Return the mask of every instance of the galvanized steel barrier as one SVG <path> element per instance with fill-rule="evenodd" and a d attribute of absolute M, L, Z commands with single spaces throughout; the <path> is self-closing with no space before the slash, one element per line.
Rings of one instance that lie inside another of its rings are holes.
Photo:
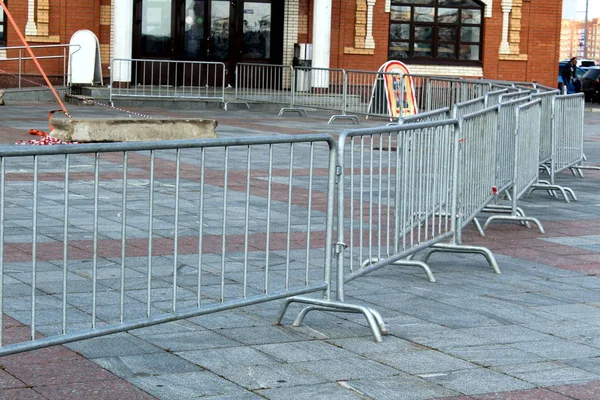
<path fill-rule="evenodd" d="M 485 103 L 486 107 L 488 107 L 496 105 L 500 103 L 500 96 L 504 94 L 508 93 L 508 88 L 503 89 L 491 91 L 485 94 Z"/>
<path fill-rule="evenodd" d="M 570 168 L 582 163 L 584 159 L 583 148 L 583 135 L 584 129 L 583 125 L 585 101 L 583 93 L 571 95 L 558 95 L 558 91 L 534 95 L 531 98 L 540 98 L 542 102 L 542 142 L 540 148 L 540 162 L 544 169 L 549 175 L 550 181 L 540 180 L 534 185 L 533 190 L 547 190 L 553 197 L 556 192 L 560 192 L 564 200 L 569 204 L 570 198 L 578 200 L 572 189 L 556 184 L 555 179 L 556 174 L 563 170 Z"/>
<path fill-rule="evenodd" d="M 341 134 L 338 143 L 338 182 L 337 241 L 336 245 L 337 263 L 337 299 L 343 303 L 345 299 L 345 284 L 388 265 L 401 266 L 413 265 L 424 267 L 431 279 L 430 271 L 424 263 L 405 259 L 422 249 L 451 238 L 455 235 L 456 221 L 452 216 L 456 214 L 456 193 L 458 149 L 458 133 L 456 120 L 400 125 L 379 128 L 346 131 Z M 339 311 L 324 303 L 324 308 L 312 305 L 303 310 L 296 320 L 295 325 L 300 325 L 309 311 L 317 309 Z M 370 325 L 377 342 L 387 332 L 382 322 Z M 375 310 L 368 309 L 360 311 L 375 321 L 381 320 Z M 283 309 L 297 300 L 293 298 L 284 302 Z"/>
<path fill-rule="evenodd" d="M 225 64 L 221 62 L 137 59 L 113 59 L 111 62 L 110 101 L 120 97 L 159 98 L 173 98 L 215 100 L 225 103 L 226 71 Z"/>
<path fill-rule="evenodd" d="M 457 201 L 457 211 L 454 215 L 457 220 L 456 234 L 449 243 L 438 243 L 426 250 L 421 260 L 427 262 L 432 253 L 439 252 L 482 254 L 494 271 L 499 274 L 500 270 L 494 256 L 490 250 L 484 247 L 465 245 L 462 241 L 462 229 L 470 223 L 474 223 L 479 232 L 484 233 L 476 217 L 486 206 L 494 200 L 496 193 L 494 187 L 496 176 L 495 156 L 489 156 L 495 154 L 499 109 L 497 105 L 460 117 L 459 121 L 460 133 L 460 148 L 458 164 Z"/>
<path fill-rule="evenodd" d="M 236 80 L 235 89 L 235 100 L 232 102 L 244 102 L 249 109 L 248 101 L 252 102 L 281 104 L 291 109 L 293 105 L 294 86 L 295 84 L 293 67 L 284 65 L 239 63 L 236 65 L 235 76 Z M 231 101 L 225 103 L 225 110 L 231 102 Z"/>
<path fill-rule="evenodd" d="M 398 124 L 416 123 L 423 122 L 430 122 L 441 121 L 445 120 L 450 119 L 450 107 L 445 107 L 437 110 L 424 112 L 409 116 L 403 117 L 399 119 Z M 387 126 L 397 124 L 395 123 L 391 123 Z"/>
<path fill-rule="evenodd" d="M 69 82 L 69 65 L 70 49 L 74 48 L 73 54 L 79 51 L 81 47 L 80 45 L 66 44 L 55 44 L 51 45 L 32 45 L 28 47 L 37 52 L 40 51 L 45 54 L 39 54 L 35 56 L 39 61 L 48 60 L 62 60 L 62 83 L 65 87 Z M 27 52 L 25 46 L 4 46 L 0 48 L 4 55 L 0 60 L 3 70 L 11 70 L 6 65 L 11 62 L 17 62 L 16 75 L 17 81 L 17 89 L 22 89 L 24 70 L 24 65 L 26 61 L 31 61 L 32 59 Z"/>
<path fill-rule="evenodd" d="M 530 94 L 532 94 L 528 91 L 520 90 L 519 91 L 515 91 L 507 93 L 500 95 L 499 103 L 501 103 L 520 98 L 529 98 Z"/>
<path fill-rule="evenodd" d="M 326 134 L 274 137 L 37 147 L 30 146 L 4 147 L 0 151 L 0 322 L 7 315 L 29 326 L 27 337 L 19 338 L 4 333 L 9 323 L 0 324 L 0 356 L 129 330 L 302 294 L 318 293 L 317 302 L 330 300 L 336 159 L 334 140 Z M 23 245 L 23 236 L 31 238 L 31 245 Z"/>
<path fill-rule="evenodd" d="M 522 222 L 532 222 L 537 225 L 541 233 L 545 233 L 541 224 L 536 218 L 523 216 L 517 209 L 517 202 L 523 195 L 527 193 L 534 184 L 538 182 L 538 160 L 540 140 L 541 99 L 537 99 L 524 104 L 516 106 L 515 122 L 516 120 L 515 135 L 514 160 L 512 194 L 510 215 L 493 215 L 488 218 L 484 226 L 484 230 L 492 222 L 496 220 L 512 220 Z"/>
<path fill-rule="evenodd" d="M 350 119 L 354 122 L 359 123 L 356 116 L 346 114 L 348 98 L 347 72 L 342 69 L 328 68 L 294 67 L 294 90 L 292 110 L 299 108 L 309 108 L 333 110 L 341 112 L 330 118 L 329 123 L 341 118 L 346 119 Z"/>
<path fill-rule="evenodd" d="M 459 117 L 479 111 L 486 107 L 486 97 L 479 97 L 477 98 L 455 104 L 453 108 L 453 118 L 458 119 Z"/>
<path fill-rule="evenodd" d="M 516 107 L 525 104 L 531 100 L 528 98 L 524 97 L 499 104 L 499 114 L 498 133 L 496 145 L 496 171 L 495 190 L 497 194 L 493 204 L 489 204 L 481 211 L 487 213 L 498 214 L 502 213 L 507 214 L 513 214 L 513 207 L 504 205 L 498 203 L 498 199 L 505 197 L 509 200 L 512 200 L 509 189 L 513 186 L 515 173 L 515 144 L 516 138 L 515 133 L 517 128 L 516 113 Z M 516 207 L 516 213 L 520 216 L 526 216 L 524 211 L 521 207 Z"/>

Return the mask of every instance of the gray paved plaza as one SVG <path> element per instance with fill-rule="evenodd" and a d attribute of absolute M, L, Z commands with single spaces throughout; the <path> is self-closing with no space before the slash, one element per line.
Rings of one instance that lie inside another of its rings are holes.
<path fill-rule="evenodd" d="M 464 232 L 464 242 L 488 246 L 496 255 L 502 274 L 494 274 L 481 256 L 435 253 L 430 264 L 438 282 L 430 284 L 421 270 L 410 267 L 387 267 L 346 285 L 346 301 L 369 306 L 381 312 L 390 333 L 377 344 L 362 314 L 310 312 L 301 327 L 290 326 L 301 307 L 293 304 L 279 327 L 272 324 L 281 302 L 259 304 L 68 344 L 68 348 L 153 397 L 164 399 L 439 399 L 600 399 L 600 265 L 600 171 L 588 171 L 583 179 L 566 172 L 559 175 L 558 183 L 573 188 L 579 200 L 568 204 L 539 190 L 520 203 L 528 215 L 541 219 L 547 234 L 512 223 L 494 223 L 481 238 L 472 226 Z M 219 137 L 321 133 L 338 134 L 352 125 L 343 123 L 327 125 L 328 113 L 312 111 L 306 119 L 294 116 L 278 117 L 273 111 L 169 110 L 155 108 L 135 110 L 153 116 L 217 118 Z M 5 272 L 5 314 L 27 326 L 31 317 L 22 299 L 27 298 L 31 276 L 26 259 L 15 258 Z M 42 329 L 54 330 L 58 321 L 63 275 L 60 256 L 48 255 L 38 266 L 37 284 L 51 311 L 37 324 Z M 46 129 L 45 112 L 53 107 L 39 105 L 7 105 L 0 108 L 0 135 L 7 144 L 31 128 Z M 99 261 L 99 317 L 108 320 L 119 317 L 112 314 L 118 301 L 119 273 L 116 250 L 108 250 Z M 62 182 L 47 180 L 45 209 L 40 215 L 40 242 L 49 246 L 60 241 L 63 229 L 58 217 Z M 18 200 L 32 189 L 25 183 L 10 186 L 11 226 L 5 241 L 18 244 L 31 241 L 27 206 Z M 133 254 L 127 258 L 128 304 L 132 313 L 144 312 L 147 257 Z M 114 227 L 119 207 L 118 187 L 101 185 L 102 210 L 99 226 L 100 239 L 107 245 L 121 236 Z M 158 256 L 154 262 L 157 279 L 153 283 L 156 312 L 170 308 L 172 257 Z M 73 182 L 72 190 L 82 198 L 76 200 L 72 235 L 85 235 L 93 219 L 93 207 L 88 188 Z M 182 236 L 191 236 L 198 226 L 192 219 L 196 206 L 195 177 L 183 177 L 180 230 Z M 177 297 L 183 305 L 192 304 L 197 255 L 181 252 Z M 600 164 L 600 113 L 586 112 L 585 151 L 590 165 Z M 73 300 L 90 298 L 89 264 L 81 259 L 70 271 L 69 292 Z M 61 392 L 50 393 L 41 388 L 53 384 L 42 380 L 30 385 L 4 385 L 0 398 L 16 398 L 18 393 L 34 398 L 61 398 Z M 134 212 L 147 206 L 132 190 L 127 236 L 141 240 L 147 235 L 144 216 Z M 157 186 L 155 230 L 172 235 L 172 205 Z M 71 106 L 73 116 L 123 117 L 112 110 L 97 107 Z M 285 231 L 286 211 L 274 205 L 273 232 Z M 70 323 L 88 324 L 90 310 L 80 309 L 69 311 Z M 303 271 L 304 249 L 291 249 L 292 271 Z M 144 190 L 144 172 L 131 165 L 132 185 Z M 257 219 L 266 201 L 264 196 L 255 192 L 252 202 Z M 140 392 L 102 397 L 102 385 L 98 384 L 98 398 L 147 398 Z M 323 210 L 315 210 L 313 230 L 324 231 Z M 204 259 L 209 289 L 211 268 L 219 269 L 219 260 Z M 249 290 L 260 290 L 260 274 L 250 274 Z M 387 120 L 361 120 L 361 127 L 383 125 Z M 120 163 L 106 161 L 103 171 L 119 171 Z M 271 256 L 285 261 L 286 251 L 276 247 Z M 221 193 L 216 192 L 206 205 L 217 207 Z M 323 255 L 320 248 L 310 252 L 316 265 Z M 181 163 L 194 166 L 198 161 L 183 154 Z M 14 174 L 27 167 L 14 162 L 10 167 Z M 325 185 L 321 176 L 313 181 L 316 188 Z M 72 392 L 69 398 L 84 398 L 83 392 Z M 60 169 L 47 165 L 49 173 L 61 173 Z M 298 185 L 307 188 L 309 183 L 299 178 Z M 174 183 L 165 178 L 159 182 L 167 186 Z M 301 218 L 303 211 L 299 206 L 293 210 Z M 239 283 L 232 277 L 231 290 Z M 242 228 L 227 234 L 243 234 Z M 221 168 L 216 162 L 210 168 Z"/>

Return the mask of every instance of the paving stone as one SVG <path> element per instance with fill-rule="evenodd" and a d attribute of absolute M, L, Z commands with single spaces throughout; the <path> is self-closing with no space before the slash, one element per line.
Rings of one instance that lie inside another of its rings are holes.
<path fill-rule="evenodd" d="M 292 399 L 297 400 L 324 400 L 337 399 L 341 400 L 364 399 L 362 395 L 350 389 L 344 387 L 344 382 L 336 383 L 319 384 L 307 386 L 302 386 L 278 388 L 258 391 L 263 397 L 273 400 L 281 399 L 282 400 Z"/>
<path fill-rule="evenodd" d="M 9 373 L 16 378 L 24 383 L 29 387 L 45 385 L 59 385 L 88 382 L 96 382 L 114 379 L 116 375 L 97 367 L 93 362 L 83 359 L 53 363 L 50 369 L 46 363 L 32 364 L 15 364 L 10 367 Z"/>
<path fill-rule="evenodd" d="M 326 381 L 334 381 L 360 379 L 370 379 L 396 375 L 400 372 L 396 369 L 390 368 L 380 363 L 360 357 L 356 356 L 349 358 L 342 358 L 326 360 L 318 360 L 294 363 L 294 366 L 305 370 L 317 376 L 321 377 Z"/>
<path fill-rule="evenodd" d="M 115 356 L 124 356 L 144 354 L 159 353 L 163 352 L 160 348 L 145 341 L 125 333 L 121 333 L 87 340 L 68 344 L 67 347 L 81 354 L 88 359 L 103 358 Z"/>
<path fill-rule="evenodd" d="M 178 373 L 199 372 L 201 368 L 177 356 L 170 353 L 163 352 L 157 353 L 128 356 L 120 356 L 94 359 L 95 363 L 117 375 L 122 378 L 126 379 L 143 376 L 152 376 L 171 373 Z"/>
<path fill-rule="evenodd" d="M 191 351 L 183 351 L 176 354 L 181 357 L 205 368 L 212 370 L 225 370 L 238 367 L 262 365 L 277 364 L 277 360 L 271 356 L 247 346 L 242 346 L 238 347 L 231 347 L 211 349 Z"/>
<path fill-rule="evenodd" d="M 451 371 L 463 370 L 477 367 L 476 365 L 449 355 L 433 350 L 425 350 L 398 354 L 393 352 L 387 353 L 375 353 L 369 357 L 384 364 L 411 374 L 412 375 L 443 373 Z"/>
<path fill-rule="evenodd" d="M 505 325 L 506 326 L 472 328 L 462 329 L 460 331 L 479 338 L 488 340 L 488 344 L 504 344 L 529 341 L 552 340 L 552 336 L 530 329 L 516 325 Z"/>
<path fill-rule="evenodd" d="M 546 389 L 531 389 L 529 390 L 523 390 L 508 392 L 493 393 L 482 395 L 476 395 L 468 398 L 472 400 L 525 400 L 523 399 L 532 400 L 566 400 L 573 399 L 570 397 L 566 397 L 562 395 Z"/>
<path fill-rule="evenodd" d="M 379 343 L 372 341 L 367 341 L 363 338 L 350 338 L 332 339 L 329 342 L 337 346 L 357 354 L 367 356 L 379 353 L 392 353 L 397 354 L 405 352 L 425 350 L 425 348 L 400 338 L 393 336 L 387 336 L 383 342 Z"/>
<path fill-rule="evenodd" d="M 197 399 L 198 397 L 228 394 L 234 395 L 247 393 L 247 391 L 239 386 L 208 371 L 202 371 L 188 373 L 166 374 L 156 376 L 138 377 L 130 379 L 131 383 L 153 396 L 163 399 Z"/>
<path fill-rule="evenodd" d="M 46 399 L 53 400 L 73 400 L 86 399 L 111 400 L 125 399 L 138 400 L 150 400 L 154 398 L 143 391 L 124 381 L 117 379 L 112 379 L 99 382 L 71 383 L 58 385 L 40 386 L 35 387 L 34 390 Z"/>
<path fill-rule="evenodd" d="M 265 398 L 263 397 L 248 391 L 239 393 L 232 394 L 228 394 L 213 396 L 208 396 L 202 398 L 208 400 L 259 400 Z"/>
<path fill-rule="evenodd" d="M 200 330 L 191 332 L 180 332 L 148 335 L 143 337 L 143 340 L 148 342 L 162 349 L 174 352 L 207 348 L 230 347 L 239 345 L 239 342 L 234 341 L 219 334 L 210 331 Z"/>
<path fill-rule="evenodd" d="M 220 330 L 219 333 L 236 341 L 249 345 L 255 345 L 269 343 L 289 342 L 301 340 L 307 338 L 301 332 L 284 327 L 267 325 L 268 326 L 261 326 L 241 328 L 233 328 L 225 330 Z"/>
<path fill-rule="evenodd" d="M 470 346 L 464 347 L 459 347 L 443 348 L 444 352 L 480 365 L 485 367 L 518 364 L 525 364 L 537 362 L 546 360 L 545 358 L 517 349 L 499 344 L 497 345 Z"/>
<path fill-rule="evenodd" d="M 560 362 L 567 364 L 576 368 L 596 374 L 600 374 L 600 358 L 579 358 L 581 359 L 563 360 Z"/>
<path fill-rule="evenodd" d="M 482 369 L 470 369 L 463 371 L 457 371 L 444 374 L 437 374 L 429 376 L 423 376 L 423 378 L 460 393 L 471 395 L 476 394 L 516 390 L 532 388 L 536 386 L 523 381 L 494 371 Z"/>
<path fill-rule="evenodd" d="M 567 304 L 572 304 L 575 302 L 572 300 L 565 300 L 560 298 L 552 297 L 547 295 L 536 293 L 518 293 L 520 294 L 502 295 L 494 295 L 493 297 L 497 298 L 501 300 L 522 305 L 524 306 L 531 307 L 547 306 Z"/>
<path fill-rule="evenodd" d="M 569 341 L 557 338 L 552 340 L 544 340 L 532 342 L 519 342 L 510 344 L 510 347 L 515 348 L 547 358 L 551 360 L 563 360 L 577 358 L 586 358 L 598 356 L 600 355 L 600 349 Z"/>
<path fill-rule="evenodd" d="M 600 380 L 600 375 L 599 375 L 558 362 L 539 362 L 539 363 L 515 365 L 507 365 L 494 367 L 495 370 L 531 383 L 541 387 L 547 387 L 553 385 L 569 384 Z"/>
<path fill-rule="evenodd" d="M 402 400 L 423 400 L 438 397 L 445 397 L 457 395 L 457 392 L 428 381 L 405 374 L 400 374 L 396 376 L 378 379 L 364 379 L 346 382 L 351 387 L 368 398 L 379 399 Z"/>
<path fill-rule="evenodd" d="M 446 346 L 453 347 L 488 344 L 489 340 L 471 335 L 461 330 L 456 330 L 447 328 L 434 324 L 416 324 L 404 326 L 399 332 L 392 332 L 393 335 L 412 342 L 426 346 L 436 348 Z"/>
<path fill-rule="evenodd" d="M 580 384 L 554 386 L 549 389 L 555 392 L 560 393 L 570 398 L 581 400 L 595 400 L 600 398 L 600 381 L 597 381 Z"/>
<path fill-rule="evenodd" d="M 41 395 L 32 389 L 30 388 L 17 388 L 15 389 L 9 389 L 3 390 L 0 394 L 0 398 L 8 400 L 44 400 L 48 398 Z"/>
<path fill-rule="evenodd" d="M 256 350 L 270 355 L 276 359 L 290 363 L 302 362 L 329 359 L 338 359 L 351 357 L 353 354 L 342 346 L 338 347 L 340 345 L 334 341 L 335 345 L 319 341 L 304 341 L 300 342 L 278 343 L 253 346 Z M 358 341 L 369 346 L 369 341 L 361 337 Z"/>

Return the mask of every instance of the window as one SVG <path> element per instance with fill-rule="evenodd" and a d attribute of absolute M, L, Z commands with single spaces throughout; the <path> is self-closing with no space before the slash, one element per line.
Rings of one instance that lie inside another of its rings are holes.
<path fill-rule="evenodd" d="M 0 6 L 0 47 L 2 47 L 6 46 L 6 28 L 7 28 L 6 24 L 6 20 L 3 9 Z M 4 3 L 6 4 L 6 0 Z"/>
<path fill-rule="evenodd" d="M 480 64 L 482 52 L 484 4 L 478 0 L 392 0 L 390 16 L 389 59 L 424 61 L 439 61 L 452 63 L 473 64 Z"/>

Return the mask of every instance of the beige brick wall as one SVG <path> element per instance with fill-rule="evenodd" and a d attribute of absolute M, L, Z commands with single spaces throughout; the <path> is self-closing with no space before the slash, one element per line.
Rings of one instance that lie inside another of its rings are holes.
<path fill-rule="evenodd" d="M 429 65 L 407 65 L 409 69 L 412 74 L 434 75 L 447 76 L 456 76 L 479 77 L 483 77 L 483 71 L 481 67 L 461 67 L 451 66 Z"/>

